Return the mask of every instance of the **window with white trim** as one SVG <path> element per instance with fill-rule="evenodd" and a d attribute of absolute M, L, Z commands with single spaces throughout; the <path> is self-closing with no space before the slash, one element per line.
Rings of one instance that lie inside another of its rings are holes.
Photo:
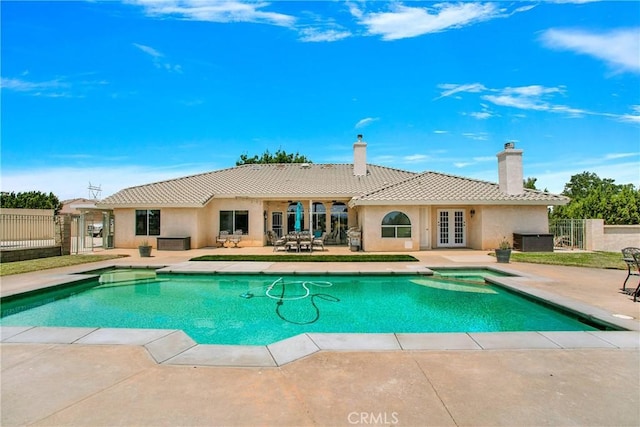
<path fill-rule="evenodd" d="M 381 228 L 381 238 L 411 238 L 411 223 L 409 217 L 402 212 L 394 211 L 389 213 L 383 218 Z"/>

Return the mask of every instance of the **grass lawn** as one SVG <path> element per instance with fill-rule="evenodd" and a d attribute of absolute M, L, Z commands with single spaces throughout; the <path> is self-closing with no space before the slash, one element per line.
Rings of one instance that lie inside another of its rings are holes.
<path fill-rule="evenodd" d="M 0 264 L 0 276 L 19 274 L 42 270 L 76 265 L 107 260 L 120 258 L 124 255 L 68 255 L 66 256 L 44 258 Z"/>
<path fill-rule="evenodd" d="M 512 252 L 511 257 L 511 261 L 520 262 L 583 267 L 613 269 L 621 269 L 626 270 L 626 265 L 622 260 L 622 256 L 620 252 L 530 252 L 522 253 Z"/>
<path fill-rule="evenodd" d="M 363 255 L 315 255 L 279 254 L 277 255 L 206 255 L 190 259 L 193 261 L 253 261 L 276 262 L 416 262 L 418 261 L 414 256 L 401 254 L 395 255 L 383 255 L 379 254 Z"/>

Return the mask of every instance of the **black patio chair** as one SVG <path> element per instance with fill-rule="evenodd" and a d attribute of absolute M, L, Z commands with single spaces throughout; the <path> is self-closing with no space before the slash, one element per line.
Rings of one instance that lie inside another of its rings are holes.
<path fill-rule="evenodd" d="M 632 255 L 635 263 L 636 275 L 640 275 L 640 251 L 636 251 L 638 252 L 632 252 Z M 640 295 L 640 281 L 638 285 L 636 288 L 632 293 L 634 302 L 636 302 L 638 298 Z"/>
<path fill-rule="evenodd" d="M 623 259 L 627 266 L 628 272 L 627 276 L 621 288 L 622 292 L 629 293 L 629 291 L 626 287 L 628 281 L 631 276 L 640 276 L 640 266 L 637 261 L 636 256 L 640 256 L 640 248 L 634 247 L 626 247 L 621 250 Z M 636 291 L 637 294 L 637 288 Z"/>

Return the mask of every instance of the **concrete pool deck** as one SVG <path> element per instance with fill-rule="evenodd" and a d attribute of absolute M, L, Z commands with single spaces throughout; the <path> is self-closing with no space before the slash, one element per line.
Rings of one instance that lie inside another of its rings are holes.
<path fill-rule="evenodd" d="M 376 334 L 369 336 L 342 334 L 306 334 L 256 350 L 231 346 L 195 346 L 179 331 L 117 331 L 104 329 L 58 328 L 2 329 L 2 425 L 384 425 L 640 425 L 640 337 L 637 332 L 640 304 L 617 292 L 627 272 L 514 263 L 502 266 L 483 251 L 458 250 L 417 252 L 420 263 L 369 263 L 365 266 L 346 263 L 272 263 L 232 267 L 234 263 L 210 264 L 217 269 L 259 269 L 274 272 L 301 271 L 392 271 L 442 266 L 501 266 L 522 276 L 508 280 L 536 291 L 587 306 L 606 315 L 619 314 L 635 318 L 628 323 L 635 332 L 552 332 L 459 334 Z M 129 258 L 2 278 L 2 296 L 64 281 L 68 274 L 109 265 L 155 265 L 177 270 L 202 269 L 185 260 L 204 253 L 272 253 L 264 248 L 176 252 L 154 251 L 154 258 L 141 259 L 131 250 Z M 206 365 L 231 364 L 236 367 L 212 367 Z"/>

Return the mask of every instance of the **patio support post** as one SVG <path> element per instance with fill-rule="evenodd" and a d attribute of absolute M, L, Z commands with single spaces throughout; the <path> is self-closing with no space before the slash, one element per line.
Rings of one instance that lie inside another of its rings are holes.
<path fill-rule="evenodd" d="M 313 215 L 312 209 L 313 211 L 313 201 L 311 198 L 309 201 L 309 211 L 308 209 L 309 215 L 309 232 L 312 237 L 313 235 L 313 225 L 312 221 Z"/>

